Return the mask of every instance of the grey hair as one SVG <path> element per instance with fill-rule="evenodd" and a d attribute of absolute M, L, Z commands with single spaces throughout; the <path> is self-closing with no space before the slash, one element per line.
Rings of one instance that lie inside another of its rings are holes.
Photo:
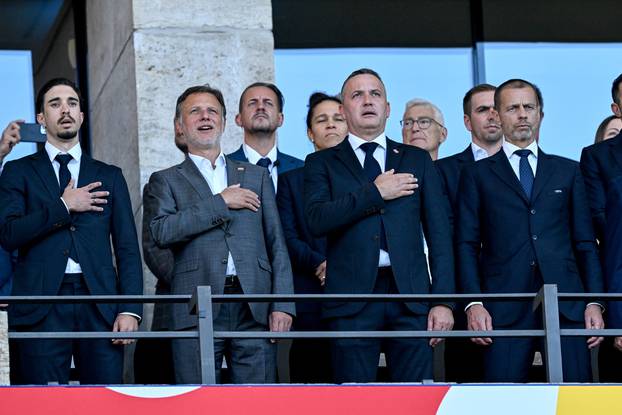
<path fill-rule="evenodd" d="M 445 126 L 444 117 L 441 110 L 437 106 L 431 102 L 427 100 L 419 98 L 415 98 L 410 100 L 406 103 L 404 113 L 405 113 L 411 108 L 417 106 L 422 106 L 426 107 L 431 108 L 434 114 L 435 120 L 444 126 Z"/>

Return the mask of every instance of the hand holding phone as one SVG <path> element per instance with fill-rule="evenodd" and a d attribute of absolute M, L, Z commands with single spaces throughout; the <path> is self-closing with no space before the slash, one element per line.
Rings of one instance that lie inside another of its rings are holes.
<path fill-rule="evenodd" d="M 43 128 L 40 124 L 34 123 L 21 123 L 20 126 L 19 133 L 21 136 L 21 141 L 24 142 L 45 143 L 47 139 L 47 136 Z"/>

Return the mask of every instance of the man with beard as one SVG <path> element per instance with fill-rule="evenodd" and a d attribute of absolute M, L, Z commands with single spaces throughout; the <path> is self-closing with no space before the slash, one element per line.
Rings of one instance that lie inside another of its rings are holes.
<path fill-rule="evenodd" d="M 543 114 L 542 94 L 536 86 L 524 80 L 513 79 L 500 84 L 494 95 L 495 108 L 499 114 L 504 137 L 502 152 L 462 168 L 458 193 L 458 214 L 456 224 L 456 248 L 461 291 L 465 293 L 517 293 L 536 292 L 545 284 L 557 284 L 559 292 L 603 292 L 603 282 L 584 184 L 578 164 L 572 160 L 546 154 L 539 148 L 537 139 Z M 541 343 L 537 338 L 475 338 L 474 342 L 484 347 L 484 382 L 526 382 L 536 347 Z M 467 322 L 469 330 L 509 329 L 513 330 L 542 328 L 540 311 L 533 311 L 531 302 L 472 302 L 467 307 Z M 598 345 L 603 338 L 561 337 L 564 382 L 586 382 L 591 379 L 589 349 Z M 561 327 L 597 329 L 604 327 L 601 305 L 580 301 L 562 301 L 559 305 Z"/>
<path fill-rule="evenodd" d="M 293 292 L 292 272 L 280 223 L 272 184 L 267 169 L 225 157 L 221 150 L 220 140 L 225 127 L 226 109 L 222 93 L 206 84 L 189 88 L 180 95 L 176 105 L 175 130 L 187 148 L 187 158 L 180 164 L 155 173 L 150 178 L 144 203 L 149 209 L 151 236 L 159 248 L 172 250 L 174 264 L 170 280 L 172 294 L 191 294 L 197 286 L 210 285 L 214 294 L 289 294 Z M 274 383 L 276 379 L 276 344 L 266 339 L 216 339 L 214 343 L 216 382 L 221 383 L 222 358 L 226 358 L 232 383 Z M 287 331 L 291 326 L 294 304 L 278 303 L 227 303 L 214 305 L 214 331 Z M 175 339 L 172 343 L 176 383 L 201 383 L 200 361 L 198 339 Z M 187 304 L 174 304 L 172 311 L 171 329 L 176 330 L 196 329 L 198 318 L 189 314 Z"/>
<path fill-rule="evenodd" d="M 283 124 L 284 118 L 283 112 L 284 98 L 280 90 L 273 83 L 257 82 L 248 86 L 241 95 L 239 103 L 239 112 L 235 119 L 237 125 L 243 128 L 244 134 L 244 142 L 238 150 L 227 156 L 234 160 L 248 162 L 267 168 L 276 191 L 279 174 L 305 165 L 301 160 L 281 152 L 277 148 L 276 144 L 277 136 L 276 131 Z"/>
<path fill-rule="evenodd" d="M 464 125 L 471 135 L 471 142 L 465 150 L 454 155 L 438 160 L 435 164 L 440 174 L 444 191 L 450 202 L 450 217 L 454 218 L 457 213 L 458 186 L 461 171 L 464 166 L 493 155 L 500 149 L 502 134 L 498 115 L 494 107 L 494 97 L 495 87 L 488 84 L 480 84 L 470 89 L 463 98 Z M 447 340 L 445 347 L 445 360 L 446 380 L 453 382 L 477 382 L 482 380 L 482 350 L 467 339 L 454 338 Z M 466 329 L 466 320 L 461 306 L 455 316 L 456 321 L 455 328 L 461 330 Z"/>
<path fill-rule="evenodd" d="M 439 208 L 444 202 L 439 178 L 429 154 L 420 148 L 395 142 L 387 138 L 384 131 L 390 109 L 384 85 L 378 74 L 370 69 L 359 69 L 348 76 L 342 87 L 343 107 L 349 134 L 339 145 L 308 155 L 305 168 L 304 205 L 309 228 L 314 235 L 327 237 L 327 269 L 325 279 L 325 293 L 330 294 L 405 294 L 452 293 L 454 289 L 454 270 L 449 220 L 444 210 Z M 441 339 L 400 338 L 362 339 L 333 339 L 332 344 L 333 369 L 336 382 L 375 382 L 381 347 L 385 354 L 390 380 L 397 382 L 418 382 L 432 377 L 432 349 Z M 452 310 L 448 304 L 331 302 L 324 304 L 323 313 L 333 331 L 398 330 L 451 330 L 453 323 Z M 428 268 L 423 248 L 422 228 L 429 247 L 432 278 L 428 276 Z"/>
<path fill-rule="evenodd" d="M 34 154 L 6 164 L 0 180 L 0 242 L 6 250 L 18 249 L 18 260 L 13 283 L 13 295 L 142 295 L 142 268 L 132 208 L 126 183 L 120 168 L 92 159 L 81 151 L 78 133 L 84 117 L 79 90 L 71 80 L 59 78 L 47 82 L 38 93 L 36 105 L 38 122 L 46 129 L 47 141 L 43 149 Z M 82 340 L 23 340 L 18 343 L 19 379 L 26 384 L 68 383 L 72 356 L 81 382 L 85 384 L 114 384 L 122 382 L 123 346 L 131 340 L 86 339 Z M 109 331 L 120 332 L 137 330 L 142 308 L 141 304 L 16 304 L 9 307 L 9 323 L 14 331 Z M 116 269 L 113 263 L 111 241 L 114 247 Z"/>

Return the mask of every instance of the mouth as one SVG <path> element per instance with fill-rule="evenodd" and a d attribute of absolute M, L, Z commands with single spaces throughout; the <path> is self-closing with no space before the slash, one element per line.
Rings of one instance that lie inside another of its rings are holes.
<path fill-rule="evenodd" d="M 210 131 L 214 129 L 214 127 L 210 125 L 202 125 L 197 128 L 198 131 L 205 132 Z"/>
<path fill-rule="evenodd" d="M 377 116 L 376 112 L 371 110 L 366 110 L 368 111 L 364 111 L 362 114 L 363 117 L 373 117 Z"/>
<path fill-rule="evenodd" d="M 68 127 L 73 125 L 74 124 L 74 120 L 71 118 L 64 118 L 60 120 L 59 120 L 58 124 L 64 127 Z"/>
<path fill-rule="evenodd" d="M 483 128 L 490 130 L 496 130 L 500 129 L 500 126 L 496 124 L 491 124 L 487 125 Z"/>

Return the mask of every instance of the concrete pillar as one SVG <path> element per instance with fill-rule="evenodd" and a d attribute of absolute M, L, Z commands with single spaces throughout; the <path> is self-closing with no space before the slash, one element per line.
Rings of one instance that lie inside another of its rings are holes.
<path fill-rule="evenodd" d="M 8 336 L 8 324 L 7 313 L 4 311 L 0 311 L 0 385 L 10 385 L 10 380 L 9 376 L 10 374 L 10 367 Z"/>
<path fill-rule="evenodd" d="M 151 173 L 183 161 L 183 156 L 173 144 L 173 121 L 176 98 L 189 86 L 208 83 L 224 92 L 227 109 L 227 123 L 222 143 L 225 154 L 234 150 L 242 143 L 242 131 L 235 124 L 239 95 L 245 86 L 256 81 L 274 81 L 274 69 L 271 0 L 172 0 L 119 0 L 109 1 L 87 0 L 87 26 L 90 114 L 93 157 L 122 167 L 130 190 L 137 226 L 140 234 L 142 215 L 141 191 Z M 145 267 L 145 294 L 154 293 L 155 280 Z M 143 330 L 150 327 L 152 306 L 146 308 Z"/>

